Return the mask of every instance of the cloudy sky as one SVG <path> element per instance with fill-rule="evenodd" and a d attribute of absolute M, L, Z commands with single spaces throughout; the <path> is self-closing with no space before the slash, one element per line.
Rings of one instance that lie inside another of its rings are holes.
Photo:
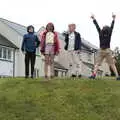
<path fill-rule="evenodd" d="M 111 16 L 113 11 L 117 16 L 115 25 L 113 33 L 111 45 L 111 46 L 113 50 L 116 46 L 120 47 L 120 7 L 119 0 L 1 0 L 0 15 L 0 17 L 13 21 L 26 26 L 31 24 L 35 26 L 36 30 L 38 30 L 41 26 L 45 26 L 48 22 L 53 22 L 55 26 L 56 31 L 62 32 L 67 29 L 67 25 L 70 23 L 76 23 L 77 27 L 77 31 L 79 31 L 80 32 L 82 37 L 83 37 L 90 42 L 97 46 L 99 46 L 98 34 L 90 18 L 90 14 L 94 13 L 101 27 L 104 25 L 110 25 L 112 20 Z"/>

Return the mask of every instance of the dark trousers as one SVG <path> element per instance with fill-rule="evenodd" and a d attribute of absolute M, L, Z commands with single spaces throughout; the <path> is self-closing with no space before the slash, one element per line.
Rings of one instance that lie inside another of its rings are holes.
<path fill-rule="evenodd" d="M 29 63 L 31 63 L 31 77 L 33 77 L 34 71 L 35 62 L 36 58 L 36 54 L 31 52 L 26 52 L 25 57 L 25 76 L 28 77 L 29 75 Z"/>

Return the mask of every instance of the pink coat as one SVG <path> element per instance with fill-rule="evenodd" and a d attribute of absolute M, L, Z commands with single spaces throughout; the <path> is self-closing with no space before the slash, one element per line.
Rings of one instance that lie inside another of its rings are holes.
<path fill-rule="evenodd" d="M 54 32 L 54 48 L 55 46 L 54 51 L 55 55 L 59 53 L 60 48 L 59 43 L 57 32 Z M 47 32 L 46 30 L 45 33 L 44 31 L 41 37 L 41 44 L 40 45 L 41 49 L 41 53 L 44 54 L 45 50 L 45 44 L 46 46 L 45 40 Z"/>

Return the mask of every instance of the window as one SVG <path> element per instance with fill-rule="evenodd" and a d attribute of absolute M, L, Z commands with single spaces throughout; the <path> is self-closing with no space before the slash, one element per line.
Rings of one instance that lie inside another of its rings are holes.
<path fill-rule="evenodd" d="M 11 51 L 12 50 L 8 49 L 8 60 L 11 60 L 11 54 L 12 56 L 11 52 Z"/>
<path fill-rule="evenodd" d="M 6 59 L 7 59 L 7 49 L 5 48 L 3 48 L 3 58 Z"/>
<path fill-rule="evenodd" d="M 88 53 L 88 61 L 91 61 L 92 54 L 90 53 Z"/>
<path fill-rule="evenodd" d="M 36 50 L 36 55 L 38 55 L 39 57 L 40 53 L 40 49 L 39 46 Z"/>
<path fill-rule="evenodd" d="M 58 76 L 58 70 L 53 71 L 55 72 L 55 76 Z"/>
<path fill-rule="evenodd" d="M 5 47 L 0 46 L 0 59 L 11 61 L 12 61 L 12 49 Z"/>
<path fill-rule="evenodd" d="M 35 67 L 34 73 L 34 77 L 37 78 L 39 77 L 39 69 L 36 69 Z"/>
<path fill-rule="evenodd" d="M 2 47 L 0 47 L 0 58 L 2 58 Z"/>

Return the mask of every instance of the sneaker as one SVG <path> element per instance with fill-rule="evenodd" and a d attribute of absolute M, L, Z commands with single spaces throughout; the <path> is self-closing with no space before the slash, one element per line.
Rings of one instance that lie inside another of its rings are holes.
<path fill-rule="evenodd" d="M 50 76 L 51 79 L 54 79 L 54 76 Z"/>
<path fill-rule="evenodd" d="M 120 76 L 116 78 L 116 80 L 120 80 Z"/>
<path fill-rule="evenodd" d="M 46 80 L 50 78 L 46 75 L 45 76 L 44 78 L 46 79 Z"/>
<path fill-rule="evenodd" d="M 29 77 L 30 76 L 25 76 L 25 79 L 28 79 Z"/>
<path fill-rule="evenodd" d="M 79 78 L 83 77 L 81 76 L 83 75 L 78 75 Z"/>
<path fill-rule="evenodd" d="M 72 74 L 72 76 L 73 78 L 78 77 L 76 75 Z"/>
<path fill-rule="evenodd" d="M 96 78 L 96 74 L 94 74 L 89 77 L 91 79 L 95 79 Z"/>
<path fill-rule="evenodd" d="M 31 79 L 34 79 L 33 75 L 32 77 L 31 75 Z"/>

